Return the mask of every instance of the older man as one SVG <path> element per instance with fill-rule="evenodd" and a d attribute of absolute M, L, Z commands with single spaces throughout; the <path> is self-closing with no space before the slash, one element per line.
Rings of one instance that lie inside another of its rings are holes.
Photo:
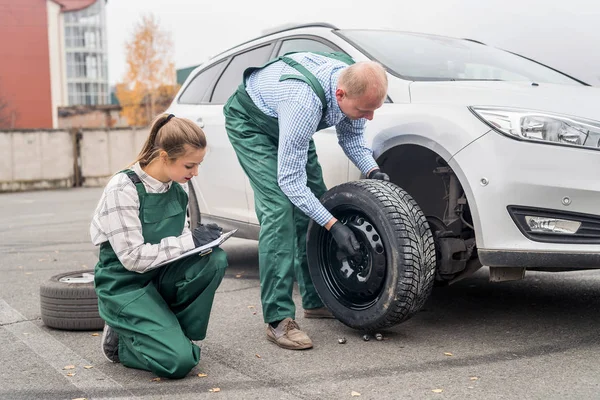
<path fill-rule="evenodd" d="M 248 176 L 255 195 L 255 208 L 261 227 L 259 239 L 259 266 L 264 320 L 267 325 L 267 338 L 282 348 L 291 349 L 307 349 L 313 346 L 307 334 L 301 331 L 295 320 L 295 307 L 292 297 L 294 278 L 296 273 L 306 318 L 332 318 L 331 313 L 325 309 L 314 287 L 308 271 L 305 246 L 309 217 L 330 231 L 339 248 L 349 257 L 354 257 L 360 248 L 352 230 L 334 218 L 318 199 L 326 190 L 312 137 L 316 131 L 335 125 L 339 143 L 352 162 L 369 178 L 389 180 L 388 176 L 380 171 L 370 149 L 366 147 L 363 135 L 365 123 L 384 102 L 387 92 L 387 77 L 382 65 L 371 61 L 355 63 L 348 55 L 337 53 L 293 53 L 274 60 L 259 68 L 248 68 L 243 75 L 243 82 L 224 107 L 227 133 L 243 169 Z"/>

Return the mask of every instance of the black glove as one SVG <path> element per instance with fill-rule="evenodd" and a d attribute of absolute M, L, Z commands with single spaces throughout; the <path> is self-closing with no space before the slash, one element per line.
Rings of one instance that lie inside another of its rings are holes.
<path fill-rule="evenodd" d="M 367 175 L 367 179 L 374 179 L 386 181 L 390 181 L 390 179 L 389 175 L 385 173 L 380 171 L 378 168 L 373 170 Z"/>
<path fill-rule="evenodd" d="M 214 223 L 210 223 L 210 224 L 203 225 L 210 230 L 214 230 L 219 232 L 219 236 L 220 234 L 221 236 L 223 228 Z"/>
<path fill-rule="evenodd" d="M 354 234 L 350 228 L 343 224 L 338 221 L 336 221 L 330 229 L 330 233 L 331 233 L 339 248 L 346 256 L 354 259 L 358 258 L 359 254 L 360 246 Z"/>
<path fill-rule="evenodd" d="M 215 240 L 221 236 L 222 230 L 218 225 L 214 224 L 208 224 L 206 225 L 201 225 L 195 228 L 192 232 L 192 236 L 195 246 L 198 247 L 202 246 Z"/>

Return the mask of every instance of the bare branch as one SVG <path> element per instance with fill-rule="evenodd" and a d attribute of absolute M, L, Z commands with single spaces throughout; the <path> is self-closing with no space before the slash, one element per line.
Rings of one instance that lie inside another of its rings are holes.
<path fill-rule="evenodd" d="M 10 104 L 8 100 L 0 87 L 0 129 L 9 129 L 14 128 L 15 121 L 17 115 L 15 111 L 11 110 Z"/>

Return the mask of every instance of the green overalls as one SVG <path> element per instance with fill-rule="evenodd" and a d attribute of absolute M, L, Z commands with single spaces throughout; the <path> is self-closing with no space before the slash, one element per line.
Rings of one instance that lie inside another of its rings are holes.
<path fill-rule="evenodd" d="M 261 227 L 259 235 L 259 270 L 264 321 L 268 323 L 295 317 L 295 307 L 292 296 L 294 277 L 295 272 L 298 282 L 304 309 L 311 309 L 323 306 L 309 275 L 306 257 L 306 237 L 309 218 L 304 212 L 294 206 L 278 185 L 278 153 L 279 131 L 278 119 L 265 114 L 255 105 L 245 89 L 246 80 L 253 71 L 260 69 L 280 60 L 297 70 L 302 76 L 287 74 L 282 76 L 279 80 L 294 79 L 302 80 L 310 86 L 321 101 L 323 113 L 317 131 L 328 127 L 325 119 L 327 108 L 325 93 L 317 78 L 303 66 L 294 60 L 284 55 L 258 68 L 249 68 L 244 71 L 242 83 L 229 99 L 224 108 L 226 130 L 242 167 L 249 178 L 255 197 L 255 210 Z M 316 197 L 320 198 L 327 190 L 324 183 L 313 140 L 310 139 L 306 169 L 307 175 L 307 185 Z M 337 53 L 316 53 L 350 64 L 355 63 L 348 55 Z"/>
<path fill-rule="evenodd" d="M 128 367 L 148 370 L 161 377 L 182 378 L 200 361 L 200 348 L 190 340 L 201 340 L 205 337 L 214 295 L 223 277 L 227 263 L 225 252 L 218 248 L 213 249 L 212 253 L 201 257 L 191 256 L 144 273 L 132 272 L 123 267 L 108 241 L 101 244 L 98 264 L 95 268 L 95 287 L 98 298 L 99 315 L 119 334 L 119 357 L 122 364 Z M 157 244 L 165 237 L 181 235 L 185 224 L 188 196 L 179 184 L 173 183 L 166 193 L 147 193 L 139 177 L 131 170 L 124 171 L 136 185 L 140 203 L 139 215 L 145 243 Z"/>

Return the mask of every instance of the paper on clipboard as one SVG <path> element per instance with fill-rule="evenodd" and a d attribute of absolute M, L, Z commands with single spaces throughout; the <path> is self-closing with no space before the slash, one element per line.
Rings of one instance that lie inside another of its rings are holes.
<path fill-rule="evenodd" d="M 184 253 L 177 257 L 166 261 L 156 266 L 159 267 L 165 265 L 186 257 L 197 254 L 201 256 L 207 254 L 209 254 L 212 250 L 212 248 L 219 246 L 237 232 L 238 229 L 234 229 L 230 231 L 223 234 L 218 238 L 211 242 L 193 249 Z"/>

